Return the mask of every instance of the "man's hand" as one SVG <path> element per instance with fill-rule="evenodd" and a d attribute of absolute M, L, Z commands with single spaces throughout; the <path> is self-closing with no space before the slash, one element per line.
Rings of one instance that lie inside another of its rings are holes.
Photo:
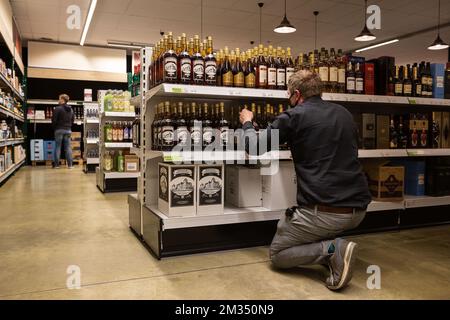
<path fill-rule="evenodd" d="M 250 121 L 250 123 L 253 119 L 253 114 L 250 110 L 246 109 L 243 109 L 240 113 L 240 121 L 242 125 L 247 122 Z"/>

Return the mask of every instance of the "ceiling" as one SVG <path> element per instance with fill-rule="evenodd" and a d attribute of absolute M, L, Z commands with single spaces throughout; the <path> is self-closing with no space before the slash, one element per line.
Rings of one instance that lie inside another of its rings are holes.
<path fill-rule="evenodd" d="M 86 41 L 86 45 L 106 45 L 107 40 L 149 43 L 156 43 L 160 37 L 160 30 L 171 31 L 176 35 L 185 32 L 190 37 L 201 32 L 200 6 L 201 0 L 99 0 Z M 313 11 L 319 11 L 318 22 L 318 47 L 332 47 L 347 50 L 361 47 L 361 43 L 352 40 L 363 28 L 363 0 L 287 0 L 288 18 L 298 31 L 292 34 L 275 34 L 272 29 L 280 23 L 283 13 L 283 0 L 264 0 L 262 27 L 262 41 L 276 46 L 293 47 L 294 53 L 311 51 L 314 47 L 314 20 Z M 257 5 L 258 0 L 203 0 L 203 35 L 213 35 L 215 48 L 220 48 L 224 46 L 246 48 L 252 47 L 250 41 L 259 42 L 259 9 Z M 66 26 L 67 8 L 71 3 L 79 5 L 82 12 L 82 28 L 86 17 L 90 0 L 10 0 L 19 29 L 24 40 L 38 40 L 42 38 L 49 38 L 57 42 L 78 44 L 83 30 L 68 30 Z M 434 26 L 437 22 L 437 0 L 369 0 L 367 4 L 378 4 L 381 9 L 381 30 L 373 31 L 377 38 L 375 42 L 393 38 L 404 34 Z M 399 63 L 407 63 L 419 60 L 428 60 L 436 62 L 444 62 L 448 60 L 448 52 L 444 50 L 433 52 L 425 48 L 435 39 L 436 33 L 432 32 L 403 40 L 395 44 L 361 53 L 368 58 L 384 55 L 394 55 Z M 441 4 L 441 22 L 450 22 L 450 1 L 443 0 Z M 450 43 L 450 27 L 440 31 L 443 40 Z"/>

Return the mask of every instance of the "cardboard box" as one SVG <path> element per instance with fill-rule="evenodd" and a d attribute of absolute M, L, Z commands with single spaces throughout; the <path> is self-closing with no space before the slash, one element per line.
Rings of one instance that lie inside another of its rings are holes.
<path fill-rule="evenodd" d="M 267 176 L 262 176 L 262 189 L 263 207 L 272 210 L 284 210 L 297 204 L 297 184 L 296 175 L 292 161 L 279 161 L 279 170 L 275 175 Z"/>
<path fill-rule="evenodd" d="M 33 119 L 39 120 L 43 120 L 46 119 L 45 112 L 44 110 L 36 110 L 34 111 L 34 115 Z"/>
<path fill-rule="evenodd" d="M 262 178 L 259 168 L 255 168 L 244 166 L 238 166 L 230 165 L 226 167 L 226 183 L 225 187 L 226 191 L 225 194 L 226 202 L 237 207 L 262 207 Z"/>
<path fill-rule="evenodd" d="M 442 112 L 433 112 L 432 115 L 432 148 L 441 148 L 442 138 Z"/>
<path fill-rule="evenodd" d="M 374 63 L 365 63 L 364 68 L 364 93 L 368 95 L 374 95 L 375 93 L 375 70 Z"/>
<path fill-rule="evenodd" d="M 443 99 L 444 97 L 444 86 L 445 68 L 445 64 L 433 63 L 431 65 L 431 73 L 433 80 L 433 85 L 432 90 L 433 94 L 433 98 Z"/>
<path fill-rule="evenodd" d="M 124 156 L 125 160 L 125 172 L 138 172 L 139 170 L 139 159 L 137 156 L 133 155 L 126 155 Z"/>
<path fill-rule="evenodd" d="M 41 139 L 33 139 L 31 140 L 30 141 L 30 150 L 31 156 L 30 154 L 31 161 L 41 161 L 45 160 L 44 151 L 44 141 Z"/>
<path fill-rule="evenodd" d="M 389 77 L 391 76 L 392 70 L 395 65 L 395 57 L 383 56 L 375 59 L 367 61 L 374 63 L 375 83 L 375 94 L 380 95 L 388 95 L 389 91 Z"/>
<path fill-rule="evenodd" d="M 161 212 L 169 217 L 174 217 L 195 216 L 196 212 L 196 199 L 195 195 L 196 191 L 196 167 L 193 165 L 175 165 L 160 163 L 159 166 L 159 189 L 158 208 Z"/>
<path fill-rule="evenodd" d="M 426 166 L 426 162 L 422 160 L 414 160 L 408 159 L 404 160 L 403 159 L 399 160 L 394 160 L 391 164 L 398 166 L 403 166 L 405 169 L 405 194 L 410 195 L 417 196 L 421 196 L 425 195 L 425 180 Z"/>
<path fill-rule="evenodd" d="M 223 214 L 224 210 L 224 165 L 199 165 L 197 168 L 197 180 L 196 182 L 197 190 L 196 194 L 197 198 L 197 206 L 196 213 L 201 216 L 210 215 L 216 215 Z"/>
<path fill-rule="evenodd" d="M 390 116 L 388 115 L 377 115 L 376 123 L 377 129 L 376 141 L 377 149 L 389 149 L 390 147 Z"/>
<path fill-rule="evenodd" d="M 376 121 L 375 114 L 370 113 L 366 113 L 362 114 L 362 130 L 361 128 L 362 136 L 362 148 L 365 149 L 375 149 L 376 147 Z"/>
<path fill-rule="evenodd" d="M 431 166 L 427 165 L 426 182 L 426 187 L 425 191 L 427 196 L 445 196 L 450 195 L 450 166 L 440 165 L 435 165 Z"/>
<path fill-rule="evenodd" d="M 442 127 L 441 146 L 443 148 L 450 148 L 450 112 L 443 112 L 442 115 Z"/>
<path fill-rule="evenodd" d="M 92 102 L 92 89 L 84 89 L 84 101 L 87 102 Z"/>
<path fill-rule="evenodd" d="M 364 170 L 368 177 L 370 191 L 374 199 L 382 201 L 401 201 L 404 197 L 404 167 L 400 166 L 387 166 L 388 162 L 381 160 L 375 160 L 373 161 L 368 161 L 364 163 Z"/>
<path fill-rule="evenodd" d="M 424 114 L 410 114 L 409 124 L 409 128 L 408 147 L 411 148 L 428 148 L 429 144 L 429 136 L 428 134 L 429 130 L 429 126 L 428 115 Z"/>

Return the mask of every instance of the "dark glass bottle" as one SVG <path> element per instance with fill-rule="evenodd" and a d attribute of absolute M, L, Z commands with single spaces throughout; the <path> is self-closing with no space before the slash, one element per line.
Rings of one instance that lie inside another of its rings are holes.
<path fill-rule="evenodd" d="M 409 64 L 404 68 L 403 77 L 403 96 L 407 96 L 408 97 L 412 96 L 412 89 L 413 87 L 411 77 L 410 69 L 410 65 Z"/>
<path fill-rule="evenodd" d="M 277 89 L 282 90 L 286 90 L 286 71 L 285 54 L 284 50 L 280 49 L 282 48 L 278 46 L 277 51 L 276 65 L 277 71 L 277 77 L 276 75 L 277 81 Z"/>
<path fill-rule="evenodd" d="M 190 135 L 188 129 L 187 122 L 183 114 L 183 103 L 179 101 L 178 106 L 178 111 L 176 119 L 176 125 L 175 144 L 179 144 L 182 146 L 186 147 L 188 144 L 188 138 L 190 138 Z"/>
<path fill-rule="evenodd" d="M 192 80 L 192 73 L 191 56 L 188 51 L 187 42 L 185 33 L 183 33 L 181 39 L 181 46 L 182 48 L 181 52 L 178 57 L 178 74 L 179 82 L 182 84 L 190 84 Z"/>
<path fill-rule="evenodd" d="M 399 77 L 399 67 L 397 66 L 395 66 L 395 70 L 394 85 L 394 95 L 397 96 L 402 96 L 403 94 L 403 84 Z"/>
<path fill-rule="evenodd" d="M 164 71 L 163 76 L 163 82 L 168 83 L 176 83 L 177 81 L 177 70 L 178 58 L 174 48 L 173 36 L 171 32 L 170 33 L 169 31 L 167 45 L 168 43 L 167 49 L 163 56 Z"/>
<path fill-rule="evenodd" d="M 346 92 L 350 94 L 351 94 L 355 93 L 356 87 L 356 82 L 355 73 L 353 70 L 352 62 L 350 61 L 349 61 L 347 66 L 346 79 Z"/>
<path fill-rule="evenodd" d="M 191 116 L 189 121 L 188 124 L 190 132 L 191 142 L 192 148 L 197 148 L 201 149 L 202 147 L 202 123 L 200 113 L 199 115 L 200 109 L 195 102 L 192 102 L 191 107 Z"/>
<path fill-rule="evenodd" d="M 289 46 L 287 49 L 287 55 L 285 63 L 286 71 L 286 75 L 285 84 L 287 87 L 290 78 L 295 72 L 295 67 L 294 62 L 292 58 L 291 49 Z"/>
<path fill-rule="evenodd" d="M 203 148 L 205 148 L 212 144 L 214 141 L 214 134 L 213 125 L 209 112 L 209 107 L 207 103 L 204 103 L 203 107 L 202 120 L 202 132 Z"/>
<path fill-rule="evenodd" d="M 245 87 L 248 88 L 255 88 L 256 86 L 256 72 L 253 60 L 254 60 L 252 56 L 251 55 L 251 50 L 247 50 L 247 57 L 246 64 L 244 72 L 245 78 Z"/>
<path fill-rule="evenodd" d="M 403 149 L 407 148 L 408 139 L 408 135 L 404 126 L 403 118 L 401 117 L 399 118 L 398 131 L 398 148 Z"/>
<path fill-rule="evenodd" d="M 213 53 L 213 44 L 212 37 L 208 36 L 207 40 L 207 44 L 205 62 L 205 84 L 211 86 L 216 86 L 217 84 L 217 62 L 215 57 Z"/>
<path fill-rule="evenodd" d="M 257 88 L 266 89 L 267 87 L 267 64 L 264 55 L 263 45 L 259 45 L 258 58 L 257 56 L 256 67 L 256 82 Z"/>
<path fill-rule="evenodd" d="M 355 93 L 358 94 L 363 94 L 364 92 L 364 78 L 362 70 L 359 62 L 356 63 L 355 76 Z"/>
<path fill-rule="evenodd" d="M 221 73 L 223 57 L 223 52 L 221 49 L 218 54 L 217 52 L 217 63 L 216 76 L 216 80 L 217 86 L 222 86 L 222 73 Z"/>
<path fill-rule="evenodd" d="M 245 85 L 245 78 L 243 66 L 241 60 L 241 58 L 239 48 L 236 49 L 236 54 L 235 61 L 232 68 L 233 78 L 233 83 L 235 87 L 244 87 Z"/>
<path fill-rule="evenodd" d="M 390 122 L 390 132 L 389 130 L 390 138 L 390 148 L 393 149 L 397 149 L 398 147 L 398 143 L 399 135 L 396 129 L 394 119 L 391 119 Z"/>
<path fill-rule="evenodd" d="M 173 119 L 173 115 L 171 112 L 170 102 L 166 102 L 165 105 L 165 112 L 164 117 L 161 121 L 161 140 L 162 146 L 161 150 L 166 151 L 171 151 L 174 146 L 174 137 L 175 123 Z"/>
<path fill-rule="evenodd" d="M 222 85 L 226 87 L 232 87 L 233 85 L 233 75 L 231 63 L 230 61 L 228 47 L 225 47 L 224 55 L 225 55 L 224 59 L 222 63 L 222 68 L 221 72 L 222 76 Z"/>
<path fill-rule="evenodd" d="M 192 67 L 193 79 L 192 83 L 196 85 L 202 85 L 204 84 L 205 74 L 205 62 L 200 49 L 200 43 L 199 36 L 195 34 L 194 39 L 194 53 L 191 60 L 192 60 Z"/>
<path fill-rule="evenodd" d="M 422 86 L 421 82 L 418 77 L 418 70 L 417 63 L 414 63 L 413 67 L 412 68 L 413 80 L 412 78 L 413 86 L 413 96 L 416 97 L 421 97 L 422 95 Z"/>
<path fill-rule="evenodd" d="M 267 64 L 267 89 L 276 89 L 277 87 L 277 69 L 276 60 L 274 57 L 273 50 L 272 46 L 269 46 Z"/>

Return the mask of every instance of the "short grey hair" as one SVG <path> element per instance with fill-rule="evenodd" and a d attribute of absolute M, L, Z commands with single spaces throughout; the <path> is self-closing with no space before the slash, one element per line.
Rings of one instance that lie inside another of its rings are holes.
<path fill-rule="evenodd" d="M 323 85 L 320 76 L 316 73 L 309 70 L 300 70 L 291 76 L 288 83 L 288 88 L 291 94 L 296 90 L 300 91 L 305 100 L 306 99 L 315 96 L 320 96 L 322 92 Z"/>

